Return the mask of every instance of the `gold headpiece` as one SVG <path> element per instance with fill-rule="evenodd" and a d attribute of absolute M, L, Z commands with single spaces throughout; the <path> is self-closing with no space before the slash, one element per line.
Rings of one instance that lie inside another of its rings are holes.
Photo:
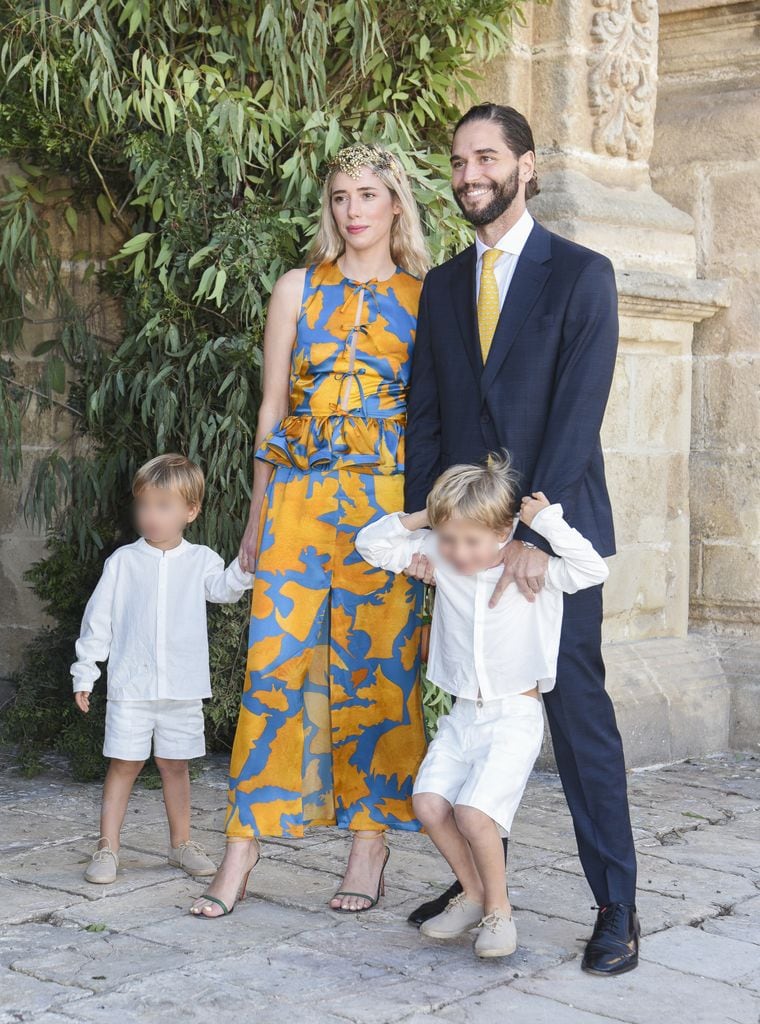
<path fill-rule="evenodd" d="M 369 166 L 370 168 L 390 171 L 398 176 L 400 172 L 400 167 L 395 157 L 387 150 L 375 144 L 358 142 L 344 147 L 340 150 L 329 164 L 329 169 L 342 171 L 355 180 L 360 177 L 362 167 Z"/>

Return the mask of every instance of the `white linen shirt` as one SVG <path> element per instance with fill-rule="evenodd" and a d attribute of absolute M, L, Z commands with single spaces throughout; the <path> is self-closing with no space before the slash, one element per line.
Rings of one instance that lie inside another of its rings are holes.
<path fill-rule="evenodd" d="M 76 648 L 77 659 L 71 667 L 74 691 L 91 691 L 101 672 L 96 663 L 108 659 L 107 694 L 109 700 L 203 699 L 211 696 L 208 650 L 206 602 L 235 603 L 253 584 L 253 574 L 243 572 L 236 558 L 226 570 L 222 558 L 207 546 L 192 544 L 183 538 L 178 546 L 164 552 L 141 539 L 118 549 L 105 561 L 100 579 L 86 607 Z"/>
<path fill-rule="evenodd" d="M 391 513 L 361 529 L 355 542 L 360 555 L 371 564 L 396 573 L 406 570 L 414 553 L 426 554 L 435 567 L 436 592 L 433 609 L 427 677 L 446 692 L 462 698 L 492 700 L 539 686 L 541 693 L 554 688 L 563 612 L 563 595 L 604 582 L 608 575 L 607 565 L 588 540 L 565 522 L 561 504 L 553 504 L 539 511 L 530 526 L 548 540 L 556 556 L 550 556 L 543 588 L 530 603 L 511 582 L 494 609 L 487 606 L 503 570 L 501 565 L 471 575 L 459 573 L 439 555 L 435 531 L 424 529 L 409 531 L 400 520 L 403 513 Z"/>
<path fill-rule="evenodd" d="M 502 308 L 521 253 L 533 228 L 534 220 L 526 209 L 516 223 L 492 247 L 503 251 L 504 255 L 498 258 L 494 266 L 494 272 L 497 282 L 499 294 L 499 307 Z M 476 234 L 475 238 L 476 254 L 476 301 L 479 294 L 483 254 L 489 247 Z"/>

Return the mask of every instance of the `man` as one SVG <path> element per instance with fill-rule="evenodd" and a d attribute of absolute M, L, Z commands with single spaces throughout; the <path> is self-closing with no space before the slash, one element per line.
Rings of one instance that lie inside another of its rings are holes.
<path fill-rule="evenodd" d="M 524 494 L 542 490 L 552 502 L 562 503 L 566 519 L 606 557 L 616 550 L 599 433 L 613 375 L 618 337 L 617 301 L 613 267 L 607 258 L 544 229 L 528 213 L 525 201 L 537 192 L 534 139 L 527 120 L 513 108 L 484 103 L 469 110 L 457 124 L 451 144 L 452 190 L 463 215 L 476 227 L 475 243 L 427 275 L 421 297 L 408 409 L 405 507 L 410 513 L 422 508 L 436 475 L 452 464 L 479 462 L 490 453 L 506 447 L 520 476 Z M 600 910 L 583 958 L 584 971 L 614 975 L 638 966 L 639 926 L 635 907 L 636 861 L 629 816 L 623 750 L 605 680 L 601 650 L 602 586 L 566 596 L 556 686 L 544 699 L 559 773 L 573 819 L 581 863 Z M 550 549 L 544 539 L 521 523 L 504 552 L 504 572 L 491 600 L 492 607 L 512 581 L 529 601 L 543 585 Z M 459 889 L 456 882 L 444 895 L 414 911 L 409 920 L 418 924 L 439 912 Z M 426 579 L 429 567 L 414 563 L 410 573 Z"/>

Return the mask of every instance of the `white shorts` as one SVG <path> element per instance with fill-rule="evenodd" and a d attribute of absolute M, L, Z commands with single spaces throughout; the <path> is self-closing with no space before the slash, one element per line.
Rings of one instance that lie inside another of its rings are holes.
<path fill-rule="evenodd" d="M 474 807 L 486 814 L 508 833 L 532 769 L 541 749 L 544 728 L 542 704 L 536 697 L 515 694 L 486 702 L 457 698 L 449 714 L 439 719 L 437 732 L 420 767 L 414 786 L 414 794 L 429 792 L 438 794 L 453 806 L 459 804 Z"/>
<path fill-rule="evenodd" d="M 154 755 L 168 759 L 185 760 L 205 755 L 204 722 L 202 700 L 168 700 L 122 701 L 107 700 L 103 754 L 107 757 L 135 761 L 146 760 L 151 752 L 151 742 Z"/>

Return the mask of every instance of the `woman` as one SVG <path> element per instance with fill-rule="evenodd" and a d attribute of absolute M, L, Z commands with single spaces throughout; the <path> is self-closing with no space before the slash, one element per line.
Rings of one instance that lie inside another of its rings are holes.
<path fill-rule="evenodd" d="M 428 264 L 418 213 L 405 172 L 394 156 L 381 146 L 357 144 L 342 149 L 331 166 L 324 186 L 321 221 L 305 268 L 286 272 L 273 289 L 265 328 L 263 397 L 258 420 L 251 511 L 239 554 L 242 568 L 255 571 L 246 679 L 231 760 L 224 859 L 207 893 L 190 908 L 197 916 L 218 917 L 231 911 L 259 857 L 258 836 L 302 836 L 307 826 L 334 824 L 352 830 L 354 839 L 342 886 L 329 905 L 338 912 L 365 911 L 376 904 L 383 889 L 383 872 L 388 855 L 383 834 L 388 827 L 419 830 L 411 805 L 412 783 L 426 746 L 418 681 L 421 584 L 368 566 L 354 549 L 357 530 L 386 512 L 402 508 L 405 408 L 421 281 Z"/>

